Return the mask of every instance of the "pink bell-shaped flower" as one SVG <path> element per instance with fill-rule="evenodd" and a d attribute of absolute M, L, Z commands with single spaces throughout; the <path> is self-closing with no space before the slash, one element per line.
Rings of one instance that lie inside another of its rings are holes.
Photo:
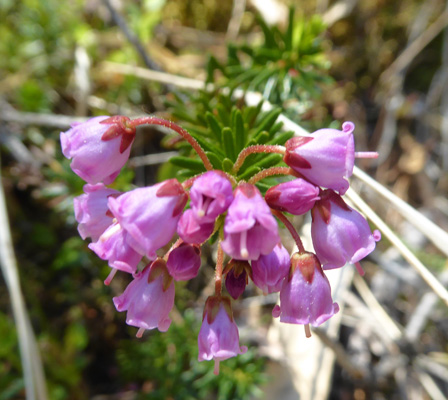
<path fill-rule="evenodd" d="M 233 199 L 233 190 L 230 181 L 219 171 L 208 171 L 196 179 L 193 184 L 190 191 L 190 206 L 193 211 L 193 215 L 201 224 L 214 222 L 216 218 L 227 210 Z"/>
<path fill-rule="evenodd" d="M 88 247 L 96 253 L 102 260 L 107 260 L 109 265 L 113 270 L 105 282 L 107 286 L 115 274 L 116 270 L 118 270 L 132 274 L 136 272 L 138 263 L 142 260 L 142 256 L 133 249 L 126 241 L 128 234 L 118 223 L 114 223 L 104 232 L 96 242 L 90 243 Z"/>
<path fill-rule="evenodd" d="M 194 215 L 194 211 L 191 209 L 187 209 L 182 215 L 178 223 L 177 230 L 178 234 L 183 241 L 187 243 L 194 244 L 201 244 L 209 238 L 213 232 L 214 228 L 214 222 L 210 222 L 200 223 Z"/>
<path fill-rule="evenodd" d="M 230 297 L 212 296 L 207 299 L 203 314 L 203 320 L 198 339 L 198 346 L 199 350 L 198 359 L 200 361 L 215 359 L 215 368 L 214 372 L 217 376 L 219 372 L 219 362 L 246 352 L 248 347 L 243 346 L 239 347 L 239 336 L 238 329 L 234 321 L 231 306 Z"/>
<path fill-rule="evenodd" d="M 347 191 L 349 184 L 347 180 L 352 174 L 354 165 L 355 153 L 353 131 L 355 125 L 351 122 L 345 122 L 342 126 L 342 131 L 331 129 L 322 129 L 315 132 L 310 136 L 297 136 L 292 138 L 285 143 L 286 149 L 284 162 L 302 175 L 315 185 L 320 186 L 338 191 L 342 195 Z"/>
<path fill-rule="evenodd" d="M 269 254 L 280 240 L 278 233 L 278 225 L 269 208 L 257 188 L 253 185 L 245 183 L 238 186 L 235 191 L 234 196 L 234 200 L 230 206 L 225 220 L 224 229 L 224 240 L 222 243 L 222 249 L 233 258 L 237 260 L 256 260 L 262 255 Z"/>
<path fill-rule="evenodd" d="M 129 192 L 123 194 L 117 198 L 109 197 L 108 204 L 109 208 L 122 227 L 129 233 L 127 240 L 130 245 L 139 253 L 146 256 L 151 259 L 156 258 L 156 251 L 168 243 L 171 239 L 176 231 L 176 227 L 188 197 L 181 185 L 176 179 L 171 179 L 164 182 L 148 187 L 135 189 Z"/>
<path fill-rule="evenodd" d="M 121 116 L 110 117 L 106 116 L 101 116 L 90 119 L 84 123 L 73 123 L 71 129 L 60 134 L 60 138 L 63 155 L 69 159 L 72 159 L 71 167 L 74 172 L 87 182 L 91 184 L 102 182 L 109 184 L 113 182 L 128 159 L 130 152 L 130 147 L 135 137 L 136 128 L 128 124 L 129 118 Z"/>
<path fill-rule="evenodd" d="M 252 279 L 255 285 L 261 289 L 264 294 L 279 292 L 282 286 L 285 277 L 287 276 L 290 269 L 290 256 L 288 251 L 280 243 L 275 246 L 272 252 L 266 255 L 262 255 L 258 260 L 254 260 L 251 262 L 252 270 Z"/>
<path fill-rule="evenodd" d="M 128 325 L 140 327 L 137 336 L 141 337 L 144 331 L 156 328 L 162 332 L 167 331 L 171 323 L 169 313 L 173 307 L 174 303 L 175 291 L 173 278 L 170 276 L 166 267 L 166 262 L 162 259 L 158 258 L 151 264 L 146 266 L 144 270 L 135 274 L 134 279 L 127 287 L 122 295 L 113 298 L 114 304 L 118 312 L 127 311 L 126 322 Z"/>
<path fill-rule="evenodd" d="M 172 250 L 169 254 L 167 262 L 167 268 L 170 275 L 177 281 L 186 281 L 194 278 L 197 276 L 201 263 L 201 258 L 200 256 L 201 252 L 199 247 L 184 243 L 183 242 L 180 246 Z"/>
<path fill-rule="evenodd" d="M 304 214 L 310 210 L 319 198 L 319 188 L 303 179 L 299 178 L 294 180 L 282 183 L 272 187 L 266 192 L 265 199 L 268 205 L 272 208 L 283 212 L 287 212 L 296 215 L 300 215 Z"/>
<path fill-rule="evenodd" d="M 74 204 L 75 218 L 79 224 L 78 229 L 80 236 L 84 239 L 90 237 L 93 241 L 97 241 L 101 235 L 113 222 L 113 217 L 109 210 L 107 204 L 109 196 L 117 196 L 121 194 L 119 191 L 107 188 L 104 184 L 100 183 L 94 185 L 86 184 L 83 189 L 85 193 L 79 196 L 74 198 Z"/>
<path fill-rule="evenodd" d="M 330 269 L 342 267 L 347 263 L 355 264 L 372 252 L 381 236 L 377 229 L 372 233 L 366 219 L 359 213 L 347 205 L 341 197 L 331 190 L 321 191 L 321 200 L 317 201 L 312 211 L 312 217 L 311 232 L 314 248 L 319 259 L 322 263 L 324 269 Z"/>
<path fill-rule="evenodd" d="M 333 303 L 330 285 L 327 278 L 324 274 L 319 261 L 315 255 L 307 252 L 302 254 L 296 253 L 291 257 L 291 267 L 289 275 L 284 281 L 280 294 L 280 306 L 276 306 L 273 311 L 273 316 L 276 317 L 280 316 L 280 321 L 286 323 L 319 326 L 339 311 L 339 307 L 337 303 Z"/>

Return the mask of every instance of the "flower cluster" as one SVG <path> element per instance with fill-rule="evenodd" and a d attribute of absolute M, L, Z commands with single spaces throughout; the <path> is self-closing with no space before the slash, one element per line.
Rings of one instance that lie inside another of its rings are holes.
<path fill-rule="evenodd" d="M 257 145 L 244 149 L 235 163 L 232 173 L 214 170 L 202 149 L 188 133 L 170 122 L 151 117 L 134 120 L 118 117 L 96 117 L 84 123 L 73 125 L 69 131 L 60 134 L 63 154 L 70 159 L 73 171 L 86 181 L 83 194 L 74 200 L 75 214 L 81 238 L 91 238 L 89 246 L 101 259 L 107 260 L 112 271 L 104 283 L 109 284 L 117 270 L 132 274 L 133 279 L 122 294 L 112 300 L 118 311 L 127 311 L 126 323 L 138 327 L 137 337 L 149 329 L 167 330 L 171 322 L 169 314 L 174 304 L 176 281 L 186 281 L 196 277 L 201 266 L 201 245 L 213 236 L 219 236 L 215 278 L 215 294 L 206 301 L 198 341 L 199 361 L 214 359 L 217 373 L 221 361 L 247 351 L 239 342 L 238 329 L 233 317 L 230 297 L 223 294 L 223 283 L 229 295 L 235 300 L 242 295 L 250 279 L 264 294 L 280 292 L 280 303 L 272 312 L 282 322 L 304 325 L 309 335 L 309 324 L 317 327 L 339 311 L 339 306 L 332 301 L 330 284 L 323 270 L 342 267 L 347 263 L 356 264 L 361 272 L 359 261 L 374 250 L 380 232 L 372 233 L 364 217 L 346 204 L 341 196 L 347 191 L 355 157 L 363 154 L 354 152 L 353 123 L 345 122 L 342 130 L 322 129 L 307 137 L 294 137 L 287 142 L 285 147 Z M 168 126 L 180 134 L 191 144 L 203 161 L 207 171 L 182 183 L 174 179 L 123 193 L 105 186 L 112 183 L 128 159 L 137 126 L 145 123 Z M 263 171 L 246 182 L 238 179 L 237 171 L 246 156 L 256 152 L 276 152 L 284 155 L 283 159 L 288 168 L 274 167 Z M 310 211 L 312 216 L 311 234 L 315 252 L 305 251 L 299 236 L 285 214 L 301 215 Z M 295 178 L 270 188 L 264 197 L 255 184 L 266 176 L 284 174 Z M 281 243 L 277 218 L 287 227 L 295 240 L 298 250 L 291 256 Z M 230 261 L 224 263 L 226 254 Z"/>

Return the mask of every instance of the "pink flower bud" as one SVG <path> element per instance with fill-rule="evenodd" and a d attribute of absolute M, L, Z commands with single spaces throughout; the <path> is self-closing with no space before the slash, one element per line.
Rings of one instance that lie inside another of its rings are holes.
<path fill-rule="evenodd" d="M 71 165 L 72 170 L 83 179 L 91 184 L 102 182 L 106 184 L 112 183 L 128 159 L 130 152 L 130 147 L 135 137 L 135 128 L 127 124 L 129 118 L 121 116 L 111 117 L 101 116 L 90 119 L 84 123 L 73 123 L 71 129 L 60 134 L 60 139 L 64 156 L 72 160 Z"/>
<path fill-rule="evenodd" d="M 249 264 L 247 261 L 237 260 L 231 260 L 224 269 L 223 273 L 226 277 L 225 284 L 226 288 L 229 293 L 235 300 L 242 295 L 248 283 L 248 278 L 251 274 L 251 269 Z"/>
<path fill-rule="evenodd" d="M 109 210 L 107 203 L 109 196 L 118 196 L 121 192 L 105 187 L 101 182 L 95 185 L 85 184 L 83 190 L 86 193 L 74 198 L 74 205 L 75 217 L 79 224 L 78 229 L 80 236 L 84 239 L 90 237 L 93 241 L 97 241 L 101 235 L 113 222 L 113 217 Z"/>
<path fill-rule="evenodd" d="M 280 321 L 293 324 L 310 324 L 314 326 L 319 326 L 339 311 L 339 307 L 337 303 L 333 303 L 331 295 L 331 289 L 328 280 L 324 274 L 319 261 L 315 255 L 311 253 L 295 253 L 291 259 L 291 269 L 288 278 L 284 280 L 282 288 L 280 292 L 280 306 L 276 306 L 273 311 L 273 316 L 276 317 L 280 316 Z"/>
<path fill-rule="evenodd" d="M 209 171 L 196 179 L 193 184 L 190 191 L 190 205 L 194 216 L 201 224 L 206 222 L 210 223 L 215 221 L 218 216 L 226 211 L 233 199 L 233 192 L 231 182 L 217 171 Z"/>
<path fill-rule="evenodd" d="M 194 246 L 184 243 L 183 242 L 180 246 L 172 250 L 169 254 L 167 262 L 167 268 L 171 276 L 177 281 L 186 281 L 195 278 L 197 275 L 201 264 L 200 249 L 198 246 Z"/>
<path fill-rule="evenodd" d="M 187 209 L 182 215 L 180 219 L 177 227 L 177 231 L 180 237 L 184 242 L 192 244 L 200 244 L 206 241 L 210 237 L 213 232 L 214 228 L 214 222 L 206 223 L 201 223 L 195 218 L 193 209 Z"/>
<path fill-rule="evenodd" d="M 274 247 L 273 251 L 269 254 L 260 256 L 260 258 L 251 262 L 252 268 L 252 279 L 255 285 L 261 289 L 264 294 L 279 292 L 282 286 L 284 278 L 287 276 L 290 268 L 290 256 L 288 251 L 280 243 Z"/>
<path fill-rule="evenodd" d="M 321 193 L 321 200 L 317 201 L 312 211 L 312 216 L 311 233 L 314 247 L 317 255 L 322 264 L 324 269 L 329 269 L 342 267 L 347 263 L 356 263 L 369 254 L 375 249 L 376 241 L 380 240 L 380 232 L 374 231 L 373 235 L 365 218 L 359 213 L 347 205 L 341 197 L 331 190 L 326 190 Z"/>
<path fill-rule="evenodd" d="M 303 179 L 299 178 L 288 182 L 282 183 L 270 188 L 266 193 L 265 198 L 268 205 L 272 208 L 283 212 L 287 212 L 296 215 L 300 215 L 304 214 L 310 210 L 319 198 L 319 188 Z"/>
<path fill-rule="evenodd" d="M 354 140 L 353 136 L 354 124 L 350 122 L 345 122 L 342 127 L 344 130 L 340 131 L 333 129 L 322 129 L 315 132 L 309 137 L 300 136 L 294 137 L 286 142 L 286 153 L 284 159 L 285 163 L 316 185 L 331 189 L 338 191 L 341 195 L 345 193 L 349 186 L 347 178 L 351 176 L 353 171 L 355 155 L 354 150 Z"/>
<path fill-rule="evenodd" d="M 243 346 L 239 347 L 239 338 L 238 329 L 234 321 L 231 306 L 230 297 L 212 296 L 207 299 L 204 310 L 202 324 L 198 338 L 198 345 L 199 349 L 198 360 L 201 361 L 215 359 L 215 374 L 219 374 L 219 362 L 246 352 L 248 347 Z"/>
<path fill-rule="evenodd" d="M 128 243 L 139 253 L 146 256 L 151 259 L 156 258 L 156 251 L 168 243 L 173 236 L 176 230 L 177 224 L 187 200 L 187 195 L 177 179 L 173 179 L 148 187 L 135 189 L 129 192 L 123 194 L 117 198 L 109 197 L 108 205 L 113 214 L 120 224 L 129 234 L 127 238 Z"/>
<path fill-rule="evenodd" d="M 225 252 L 233 258 L 237 260 L 253 260 L 257 259 L 262 255 L 269 254 L 280 240 L 278 233 L 278 225 L 269 208 L 258 190 L 254 185 L 246 184 L 240 184 L 236 189 L 234 195 L 234 200 L 230 206 L 225 220 L 224 229 L 224 240 L 222 243 L 222 247 Z"/>
<path fill-rule="evenodd" d="M 114 305 L 119 312 L 127 310 L 126 324 L 133 326 L 141 327 L 137 335 L 141 336 L 143 330 L 158 328 L 159 331 L 163 332 L 167 331 L 171 323 L 169 314 L 174 304 L 175 291 L 173 279 L 169 274 L 167 270 L 165 261 L 161 259 L 157 259 L 150 265 L 146 266 L 144 270 L 134 275 L 134 280 L 127 287 L 122 295 L 113 298 Z"/>

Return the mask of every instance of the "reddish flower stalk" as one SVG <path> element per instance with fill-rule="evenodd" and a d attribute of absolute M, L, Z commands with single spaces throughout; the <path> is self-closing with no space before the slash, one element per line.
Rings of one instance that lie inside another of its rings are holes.
<path fill-rule="evenodd" d="M 302 242 L 297 232 L 291 223 L 282 212 L 272 209 L 271 210 L 272 214 L 278 218 L 280 219 L 289 231 L 296 243 L 299 251 L 299 254 L 305 253 L 305 250 Z"/>
<path fill-rule="evenodd" d="M 217 252 L 217 257 L 215 275 L 215 295 L 220 296 L 222 291 L 222 281 L 223 267 L 224 253 L 221 246 L 221 242 L 219 242 Z"/>
<path fill-rule="evenodd" d="M 237 173 L 243 164 L 245 159 L 251 154 L 258 153 L 274 153 L 285 154 L 286 149 L 282 146 L 278 145 L 254 145 L 246 148 L 242 150 L 239 154 L 232 171 L 233 173 Z"/>
<path fill-rule="evenodd" d="M 184 241 L 180 238 L 178 238 L 173 244 L 169 250 L 169 252 L 168 250 L 163 258 L 166 262 L 168 259 L 168 257 L 171 252 L 171 251 L 180 246 L 183 242 Z"/>
<path fill-rule="evenodd" d="M 168 128 L 174 131 L 184 138 L 193 148 L 199 156 L 203 162 L 206 169 L 212 171 L 213 167 L 207 156 L 202 148 L 199 144 L 187 131 L 171 121 L 165 120 L 160 118 L 152 117 L 142 117 L 131 121 L 132 126 L 136 127 L 140 125 L 146 124 L 163 126 Z"/>
<path fill-rule="evenodd" d="M 273 167 L 266 169 L 259 172 L 250 178 L 248 182 L 250 184 L 254 184 L 267 177 L 277 175 L 289 175 L 296 176 L 300 175 L 292 169 L 288 167 Z"/>

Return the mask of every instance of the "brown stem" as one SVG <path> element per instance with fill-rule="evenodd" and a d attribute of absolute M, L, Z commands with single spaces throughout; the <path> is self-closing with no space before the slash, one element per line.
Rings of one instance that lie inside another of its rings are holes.
<path fill-rule="evenodd" d="M 250 178 L 248 182 L 250 184 L 254 184 L 267 177 L 277 175 L 291 175 L 296 176 L 296 174 L 294 170 L 288 167 L 273 167 L 266 169 L 259 172 Z"/>
<path fill-rule="evenodd" d="M 297 232 L 291 223 L 286 217 L 283 213 L 277 210 L 271 209 L 271 211 L 276 217 L 280 219 L 289 231 L 296 243 L 300 254 L 305 253 L 305 250 L 302 242 Z"/>
<path fill-rule="evenodd" d="M 215 295 L 220 295 L 222 291 L 222 277 L 223 269 L 224 253 L 221 246 L 221 242 L 218 243 L 217 257 L 215 275 Z"/>
<path fill-rule="evenodd" d="M 145 124 L 164 126 L 174 131 L 184 138 L 193 148 L 199 156 L 203 162 L 206 169 L 212 171 L 213 167 L 207 156 L 202 148 L 199 144 L 187 131 L 171 121 L 155 117 L 142 117 L 131 121 L 132 126 L 136 127 L 140 125 Z"/>
<path fill-rule="evenodd" d="M 274 153 L 285 154 L 285 147 L 277 145 L 254 145 L 246 148 L 242 150 L 239 154 L 232 171 L 233 173 L 237 173 L 241 167 L 245 160 L 250 154 L 259 153 Z"/>

